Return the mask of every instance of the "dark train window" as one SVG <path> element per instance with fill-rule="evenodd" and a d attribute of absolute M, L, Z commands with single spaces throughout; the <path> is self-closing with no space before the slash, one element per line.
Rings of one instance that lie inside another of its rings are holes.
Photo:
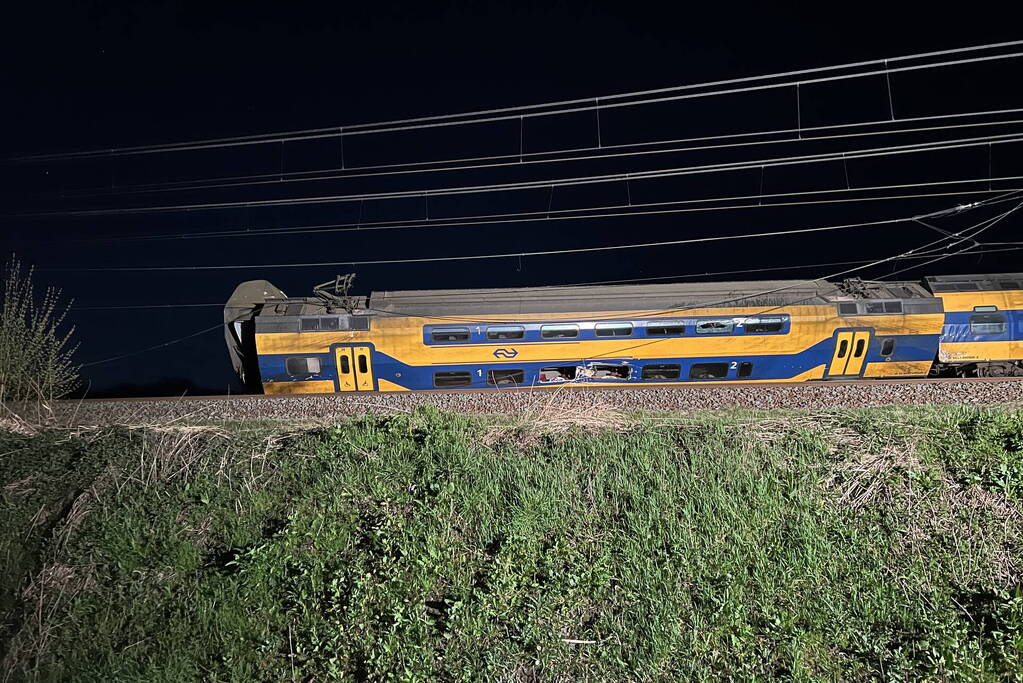
<path fill-rule="evenodd" d="M 884 309 L 886 313 L 902 313 L 902 303 L 897 301 L 893 302 L 885 302 Z"/>
<path fill-rule="evenodd" d="M 434 386 L 438 388 L 462 386 L 470 385 L 472 381 L 471 373 L 467 371 L 450 371 L 446 372 L 438 372 L 434 373 Z"/>
<path fill-rule="evenodd" d="M 685 334 L 685 326 L 680 323 L 648 323 L 645 328 L 647 336 L 664 336 L 681 335 Z"/>
<path fill-rule="evenodd" d="M 880 351 L 880 355 L 885 356 L 889 356 L 893 353 L 895 346 L 896 340 L 893 338 L 885 338 L 881 345 Z"/>
<path fill-rule="evenodd" d="M 689 375 L 690 379 L 721 379 L 727 377 L 728 363 L 697 363 L 692 366 Z"/>
<path fill-rule="evenodd" d="M 846 354 L 848 347 L 848 341 L 844 339 L 841 340 L 837 354 L 837 358 L 844 358 Z"/>
<path fill-rule="evenodd" d="M 367 361 L 366 355 L 362 354 L 357 354 L 357 363 L 359 372 L 364 374 L 368 372 Z"/>
<path fill-rule="evenodd" d="M 498 370 L 492 370 L 488 371 L 488 383 L 494 385 L 520 385 L 524 383 L 524 370 L 520 369 L 500 369 Z"/>
<path fill-rule="evenodd" d="M 840 315 L 857 315 L 857 303 L 839 303 L 839 311 Z"/>
<path fill-rule="evenodd" d="M 330 318 L 324 318 L 320 319 L 321 327 L 322 330 L 339 330 L 339 322 L 338 318 Z"/>
<path fill-rule="evenodd" d="M 550 325 L 541 325 L 541 337 L 545 339 L 576 338 L 579 334 L 579 329 L 578 325 L 572 324 L 554 324 Z"/>
<path fill-rule="evenodd" d="M 296 376 L 310 375 L 319 374 L 321 369 L 320 359 L 316 357 L 291 357 L 286 359 L 286 370 L 289 375 Z"/>
<path fill-rule="evenodd" d="M 351 370 L 350 365 L 349 357 L 346 355 L 342 355 L 340 358 L 340 370 L 341 374 L 349 374 Z"/>
<path fill-rule="evenodd" d="M 433 342 L 447 342 L 468 341 L 470 337 L 470 333 L 469 328 L 463 327 L 449 327 L 447 328 L 434 328 L 431 332 L 431 338 Z"/>
<path fill-rule="evenodd" d="M 727 334 L 731 333 L 734 325 L 733 320 L 729 319 L 723 319 L 719 320 L 703 320 L 696 323 L 696 334 Z"/>
<path fill-rule="evenodd" d="M 747 318 L 745 324 L 746 333 L 759 333 L 778 332 L 782 330 L 784 322 L 782 318 Z"/>
<path fill-rule="evenodd" d="M 744 378 L 748 378 L 752 376 L 753 362 L 740 362 L 738 369 L 737 377 L 741 379 Z"/>
<path fill-rule="evenodd" d="M 884 305 L 882 302 L 866 302 L 866 314 L 881 314 L 885 312 Z"/>
<path fill-rule="evenodd" d="M 572 366 L 554 366 L 541 368 L 539 375 L 540 382 L 567 381 L 576 379 L 577 366 Z"/>
<path fill-rule="evenodd" d="M 858 339 L 856 343 L 855 349 L 853 353 L 853 357 L 857 358 L 863 355 L 865 346 L 865 339 Z"/>
<path fill-rule="evenodd" d="M 970 320 L 970 325 L 971 333 L 975 335 L 1002 334 L 1006 333 L 1006 320 L 1005 316 L 999 313 L 984 313 L 980 314 L 971 315 Z"/>
<path fill-rule="evenodd" d="M 599 323 L 595 325 L 595 335 L 598 337 L 626 337 L 632 335 L 633 327 L 630 323 Z"/>
<path fill-rule="evenodd" d="M 492 326 L 487 328 L 486 335 L 488 340 L 524 339 L 525 329 L 521 326 Z"/>
<path fill-rule="evenodd" d="M 651 364 L 644 366 L 642 373 L 642 379 L 647 380 L 671 380 L 680 378 L 680 364 Z"/>
<path fill-rule="evenodd" d="M 592 377 L 595 379 L 628 379 L 631 374 L 631 367 L 624 365 L 601 364 L 592 366 Z"/>
<path fill-rule="evenodd" d="M 1016 281 L 999 281 L 999 287 L 1003 290 L 1015 290 L 1020 289 L 1020 283 Z"/>
<path fill-rule="evenodd" d="M 301 321 L 301 331 L 311 331 L 320 329 L 320 320 L 317 318 L 303 318 Z"/>

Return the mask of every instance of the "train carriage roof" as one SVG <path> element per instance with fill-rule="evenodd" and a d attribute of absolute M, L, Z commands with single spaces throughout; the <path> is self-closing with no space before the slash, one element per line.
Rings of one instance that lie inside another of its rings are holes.
<path fill-rule="evenodd" d="M 930 276 L 925 279 L 931 291 L 935 293 L 943 293 L 973 291 L 1017 290 L 1023 288 L 1023 273 L 1008 273 L 1006 274 L 961 275 Z"/>
<path fill-rule="evenodd" d="M 550 313 L 680 308 L 689 307 L 723 307 L 801 305 L 823 305 L 852 298 L 928 298 L 932 295 L 916 282 L 870 283 L 879 291 L 852 297 L 837 285 L 823 280 L 777 280 L 761 281 L 573 286 L 485 289 L 383 291 L 370 294 L 369 311 L 409 316 Z"/>

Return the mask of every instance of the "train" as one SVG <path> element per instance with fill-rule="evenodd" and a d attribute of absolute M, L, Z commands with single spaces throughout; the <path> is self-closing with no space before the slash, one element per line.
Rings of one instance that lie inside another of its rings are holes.
<path fill-rule="evenodd" d="M 240 283 L 224 308 L 225 335 L 232 366 L 248 391 L 270 394 L 484 390 L 498 390 L 521 387 L 592 386 L 624 387 L 942 377 L 1023 376 L 1023 273 L 937 276 L 904 281 L 850 279 L 589 285 L 480 289 L 382 291 L 363 296 L 349 295 L 352 275 L 315 286 L 312 296 L 290 298 L 265 279 Z"/>

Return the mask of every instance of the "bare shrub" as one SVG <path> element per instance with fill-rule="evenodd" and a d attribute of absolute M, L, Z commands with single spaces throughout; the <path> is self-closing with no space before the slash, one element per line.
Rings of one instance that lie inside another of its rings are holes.
<path fill-rule="evenodd" d="M 62 303 L 62 291 L 54 287 L 47 287 L 40 298 L 32 281 L 33 271 L 23 272 L 20 261 L 13 259 L 6 264 L 0 313 L 0 401 L 5 405 L 5 421 L 13 423 L 43 422 L 50 413 L 49 402 L 66 395 L 79 386 L 79 367 L 74 364 L 72 357 L 77 347 L 73 344 L 74 326 L 66 328 L 64 324 L 70 305 Z"/>

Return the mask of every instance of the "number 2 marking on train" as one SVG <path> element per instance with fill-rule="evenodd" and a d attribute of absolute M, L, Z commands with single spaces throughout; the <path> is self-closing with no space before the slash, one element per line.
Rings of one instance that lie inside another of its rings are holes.
<path fill-rule="evenodd" d="M 738 365 L 739 364 L 735 361 L 732 361 L 730 364 L 730 369 L 736 369 Z"/>

